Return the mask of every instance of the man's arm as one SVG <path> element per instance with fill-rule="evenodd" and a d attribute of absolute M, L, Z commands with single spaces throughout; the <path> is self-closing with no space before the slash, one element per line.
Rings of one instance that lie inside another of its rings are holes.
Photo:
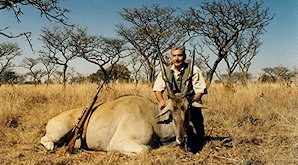
<path fill-rule="evenodd" d="M 163 74 L 159 73 L 154 84 L 153 89 L 155 96 L 158 102 L 159 108 L 162 109 L 165 107 L 165 101 L 163 97 L 163 93 L 165 89 L 165 83 L 163 79 L 162 80 L 162 75 Z"/>
<path fill-rule="evenodd" d="M 194 101 L 199 102 L 200 102 L 203 95 L 203 93 L 196 93 L 193 99 Z"/>
<path fill-rule="evenodd" d="M 202 74 L 201 70 L 197 67 L 195 67 L 194 70 L 193 82 L 191 83 L 193 83 L 193 87 L 195 92 L 195 95 L 193 99 L 194 101 L 199 102 L 201 101 L 203 95 L 208 93 L 207 92 L 206 84 L 202 75 Z"/>
<path fill-rule="evenodd" d="M 162 110 L 165 106 L 165 101 L 163 97 L 163 91 L 161 92 L 157 91 L 153 92 L 155 93 L 155 96 L 158 102 L 160 110 L 161 108 Z"/>

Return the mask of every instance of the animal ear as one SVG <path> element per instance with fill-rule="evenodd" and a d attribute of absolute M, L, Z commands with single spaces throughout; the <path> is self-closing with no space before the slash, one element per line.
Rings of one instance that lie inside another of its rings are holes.
<path fill-rule="evenodd" d="M 158 117 L 157 124 L 169 124 L 171 121 L 172 123 L 173 117 L 171 113 L 168 113 L 164 115 L 159 118 Z"/>
<path fill-rule="evenodd" d="M 167 124 L 171 122 L 173 118 L 173 117 L 170 110 L 165 108 L 156 116 L 157 122 L 157 124 Z"/>
<path fill-rule="evenodd" d="M 170 110 L 166 107 L 164 108 L 160 111 L 156 117 L 157 118 L 158 118 L 164 115 L 165 114 L 170 112 Z"/>

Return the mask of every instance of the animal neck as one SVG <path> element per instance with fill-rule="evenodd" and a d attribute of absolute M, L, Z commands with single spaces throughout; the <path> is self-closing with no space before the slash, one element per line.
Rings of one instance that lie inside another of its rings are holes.
<path fill-rule="evenodd" d="M 156 134 L 159 138 L 161 142 L 164 142 L 175 141 L 176 135 L 175 137 L 174 128 L 173 122 L 172 122 L 168 124 L 158 124 L 156 128 L 154 130 Z"/>
<path fill-rule="evenodd" d="M 161 142 L 166 142 L 175 141 L 175 138 L 174 125 L 173 121 L 170 122 L 165 124 L 166 123 L 162 124 L 158 124 L 158 122 L 157 118 L 154 122 L 153 127 L 155 133 L 159 138 Z M 160 113 L 161 110 L 160 110 L 158 106 L 157 107 L 157 112 L 155 116 Z"/>

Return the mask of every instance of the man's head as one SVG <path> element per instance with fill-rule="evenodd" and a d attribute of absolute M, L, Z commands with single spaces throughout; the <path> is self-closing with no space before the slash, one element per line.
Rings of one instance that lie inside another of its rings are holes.
<path fill-rule="evenodd" d="M 172 63 L 176 69 L 180 70 L 183 65 L 184 62 L 186 58 L 185 49 L 185 47 L 183 46 L 174 46 L 172 49 L 172 53 L 171 51 L 172 57 Z"/>

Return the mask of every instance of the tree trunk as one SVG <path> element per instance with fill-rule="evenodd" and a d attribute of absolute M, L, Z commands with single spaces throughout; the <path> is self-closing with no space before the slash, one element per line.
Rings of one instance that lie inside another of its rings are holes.
<path fill-rule="evenodd" d="M 151 67 L 150 66 L 149 74 L 150 78 L 149 76 L 150 83 L 154 83 L 155 79 L 154 75 L 155 77 L 155 69 Z"/>
<path fill-rule="evenodd" d="M 68 66 L 66 65 L 64 65 L 63 70 L 63 84 L 64 88 L 66 85 L 66 73 Z"/>
<path fill-rule="evenodd" d="M 219 56 L 219 58 L 217 58 L 217 59 L 214 63 L 212 67 L 207 74 L 206 83 L 207 88 L 209 88 L 209 87 L 211 84 L 213 77 L 214 74 L 217 68 L 217 67 L 223 58 L 222 57 L 224 56 Z"/>

